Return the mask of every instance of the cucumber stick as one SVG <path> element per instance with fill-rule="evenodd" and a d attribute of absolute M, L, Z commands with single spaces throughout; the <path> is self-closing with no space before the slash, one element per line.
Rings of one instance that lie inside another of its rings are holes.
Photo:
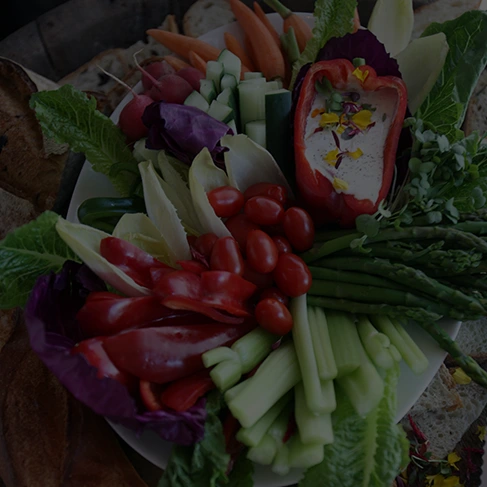
<path fill-rule="evenodd" d="M 197 91 L 193 91 L 186 99 L 184 103 L 184 105 L 195 107 L 205 112 L 207 112 L 209 108 L 209 104 L 205 98 Z"/>
<path fill-rule="evenodd" d="M 265 95 L 267 92 L 276 90 L 278 87 L 277 81 L 265 82 L 257 82 L 262 78 L 255 78 L 257 79 L 242 82 L 238 85 L 240 112 L 240 117 L 241 127 L 245 127 L 248 122 L 259 120 L 265 120 Z"/>
<path fill-rule="evenodd" d="M 221 63 L 223 67 L 223 73 L 225 74 L 232 75 L 237 81 L 240 80 L 241 74 L 241 61 L 239 57 L 238 57 L 227 49 L 223 49 L 218 57 L 217 61 Z"/>
<path fill-rule="evenodd" d="M 220 93 L 221 80 L 224 74 L 224 69 L 223 64 L 217 61 L 208 61 L 206 71 L 206 79 L 213 81 L 216 91 Z"/>
<path fill-rule="evenodd" d="M 200 80 L 200 93 L 205 99 L 208 103 L 209 104 L 216 98 L 217 94 L 217 93 L 214 82 L 211 80 L 207 79 L 204 79 Z"/>
<path fill-rule="evenodd" d="M 245 134 L 251 139 L 258 144 L 264 148 L 266 148 L 266 124 L 265 120 L 260 120 L 256 121 L 248 122 L 245 127 Z"/>
<path fill-rule="evenodd" d="M 221 80 L 221 86 L 222 92 L 226 88 L 230 88 L 233 90 L 237 88 L 238 84 L 238 82 L 234 76 L 230 74 L 224 74 Z"/>
<path fill-rule="evenodd" d="M 228 106 L 223 104 L 216 100 L 214 100 L 211 104 L 207 113 L 214 118 L 222 122 L 227 123 L 234 118 L 234 112 L 232 108 Z"/>
<path fill-rule="evenodd" d="M 263 74 L 260 72 L 245 72 L 244 75 L 244 81 L 258 78 L 263 78 Z"/>

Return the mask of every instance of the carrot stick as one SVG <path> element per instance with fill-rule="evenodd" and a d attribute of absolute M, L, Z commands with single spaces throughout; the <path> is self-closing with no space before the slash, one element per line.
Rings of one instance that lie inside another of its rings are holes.
<path fill-rule="evenodd" d="M 252 10 L 239 0 L 230 0 L 230 6 L 235 16 L 245 33 L 249 38 L 253 50 L 255 63 L 262 72 L 266 79 L 271 80 L 277 78 L 284 79 L 285 75 L 285 65 L 284 58 L 280 49 L 276 44 L 272 36 L 266 27 Z"/>
<path fill-rule="evenodd" d="M 256 71 L 252 61 L 245 51 L 245 50 L 239 42 L 233 35 L 228 32 L 224 32 L 224 38 L 225 44 L 227 49 L 238 57 L 239 57 L 243 65 L 251 71 Z"/>
<path fill-rule="evenodd" d="M 353 29 L 353 33 L 357 32 L 361 25 L 358 9 L 356 7 L 353 22 L 354 26 Z"/>
<path fill-rule="evenodd" d="M 301 53 L 304 49 L 308 41 L 312 36 L 312 31 L 310 27 L 303 18 L 295 14 L 281 3 L 277 0 L 264 0 L 266 4 L 275 10 L 284 20 L 283 29 L 286 34 L 291 26 L 293 27 L 300 51 Z"/>
<path fill-rule="evenodd" d="M 201 57 L 193 51 L 189 51 L 189 60 L 192 66 L 200 71 L 204 74 L 206 75 L 206 68 L 207 64 L 202 57 Z"/>
<path fill-rule="evenodd" d="M 269 20 L 267 16 L 261 7 L 258 3 L 254 1 L 253 8 L 254 6 L 254 11 L 258 17 L 266 27 L 269 31 L 274 39 L 277 45 L 280 46 L 280 40 L 279 35 L 274 27 Z"/>
<path fill-rule="evenodd" d="M 168 55 L 163 57 L 163 59 L 177 71 L 190 66 L 188 63 L 181 59 L 174 56 Z"/>
<path fill-rule="evenodd" d="M 245 49 L 251 61 L 255 67 L 257 71 L 261 71 L 256 58 L 254 52 L 249 36 L 245 35 L 244 41 Z"/>
<path fill-rule="evenodd" d="M 149 29 L 146 33 L 175 53 L 184 58 L 189 58 L 189 52 L 193 51 L 205 61 L 213 60 L 217 59 L 221 51 L 213 46 L 203 41 L 187 36 L 157 29 Z"/>

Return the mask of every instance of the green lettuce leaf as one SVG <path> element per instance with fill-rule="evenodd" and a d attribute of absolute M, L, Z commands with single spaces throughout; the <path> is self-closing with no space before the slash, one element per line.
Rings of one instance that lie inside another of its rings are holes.
<path fill-rule="evenodd" d="M 96 100 L 77 90 L 73 86 L 65 85 L 57 90 L 39 92 L 32 95 L 30 105 L 35 112 L 45 135 L 61 143 L 68 143 L 72 151 L 84 153 L 92 165 L 94 170 L 102 173 L 109 177 L 113 185 L 122 196 L 128 196 L 135 178 L 134 174 L 126 171 L 119 172 L 115 175 L 111 175 L 110 172 L 114 164 L 119 163 L 134 166 L 134 172 L 137 173 L 136 161 L 126 144 L 124 135 L 121 131 L 111 120 L 96 109 Z"/>
<path fill-rule="evenodd" d="M 385 380 L 385 390 L 383 398 L 377 407 L 364 418 L 356 414 L 353 407 L 341 390 L 337 389 L 337 409 L 333 415 L 333 427 L 335 440 L 333 444 L 325 446 L 325 460 L 320 464 L 309 469 L 299 484 L 299 487 L 314 487 L 322 484 L 325 478 L 327 487 L 389 487 L 401 469 L 407 462 L 409 444 L 403 430 L 395 423 L 396 405 L 396 395 L 399 372 L 397 365 L 388 371 Z"/>
<path fill-rule="evenodd" d="M 246 457 L 247 449 L 240 454 L 233 467 L 228 479 L 228 484 L 225 484 L 225 487 L 253 487 L 254 485 L 253 475 L 254 471 L 254 463 Z"/>
<path fill-rule="evenodd" d="M 52 212 L 45 212 L 35 220 L 17 229 L 8 235 L 0 243 L 0 309 L 7 309 L 19 306 L 24 306 L 37 278 L 47 273 L 59 271 L 66 260 L 79 260 L 57 233 L 56 226 L 59 216 Z"/>
<path fill-rule="evenodd" d="M 297 61 L 293 66 L 292 78 L 289 89 L 292 89 L 298 73 L 305 64 L 314 62 L 320 49 L 333 37 L 342 37 L 353 30 L 353 20 L 355 8 L 357 7 L 357 0 L 316 0 L 314 9 L 315 25 L 313 29 L 313 36 L 308 42 L 304 50 Z"/>
<path fill-rule="evenodd" d="M 426 29 L 422 36 L 424 37 L 443 32 L 446 36 L 450 48 L 442 71 L 436 83 L 428 96 L 414 116 L 421 119 L 437 132 L 447 135 L 451 141 L 455 140 L 463 123 L 468 103 L 480 75 L 487 64 L 487 11 L 469 11 L 458 18 L 441 24 L 433 23 Z"/>
<path fill-rule="evenodd" d="M 215 487 L 226 484 L 227 480 L 226 472 L 230 458 L 226 452 L 222 425 L 218 417 L 219 412 L 223 406 L 223 397 L 219 392 L 215 391 L 208 396 L 206 407 L 207 415 L 204 438 L 192 447 L 174 446 L 163 476 L 157 487 Z"/>

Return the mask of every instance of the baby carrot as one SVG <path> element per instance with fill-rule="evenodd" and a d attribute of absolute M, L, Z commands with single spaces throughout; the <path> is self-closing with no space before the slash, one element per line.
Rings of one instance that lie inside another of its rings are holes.
<path fill-rule="evenodd" d="M 213 46 L 203 41 L 187 36 L 157 29 L 149 29 L 146 33 L 175 53 L 184 58 L 189 58 L 189 52 L 193 51 L 205 61 L 213 60 L 217 59 L 221 51 Z"/>
<path fill-rule="evenodd" d="M 280 46 L 280 40 L 279 35 L 274 27 L 269 20 L 269 19 L 261 7 L 258 3 L 254 1 L 253 8 L 254 6 L 254 11 L 258 17 L 266 27 L 269 31 L 274 39 L 277 45 Z"/>
<path fill-rule="evenodd" d="M 280 49 L 276 44 L 272 36 L 266 27 L 252 10 L 239 0 L 230 0 L 230 5 L 235 16 L 245 33 L 249 38 L 253 49 L 255 64 L 257 64 L 265 77 L 269 80 L 277 78 L 284 79 L 285 75 L 285 65 L 284 58 Z"/>
<path fill-rule="evenodd" d="M 206 74 L 206 64 L 207 64 L 202 57 L 201 57 L 193 51 L 190 51 L 188 57 L 189 55 L 189 60 L 192 66 L 200 71 L 204 74 Z"/>
<path fill-rule="evenodd" d="M 245 49 L 251 61 L 255 67 L 257 71 L 261 71 L 254 53 L 254 51 L 248 35 L 245 35 L 244 40 Z"/>
<path fill-rule="evenodd" d="M 235 38 L 230 32 L 224 32 L 224 38 L 225 44 L 227 49 L 238 57 L 239 57 L 243 65 L 251 71 L 256 71 L 252 61 L 245 51 L 245 50 L 240 43 L 237 38 Z"/>
<path fill-rule="evenodd" d="M 174 56 L 168 55 L 163 57 L 163 59 L 177 71 L 190 66 L 188 63 L 181 59 Z"/>

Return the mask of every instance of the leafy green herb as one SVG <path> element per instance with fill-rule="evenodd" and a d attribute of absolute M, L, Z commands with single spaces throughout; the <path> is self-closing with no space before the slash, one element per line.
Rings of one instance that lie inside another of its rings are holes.
<path fill-rule="evenodd" d="M 297 61 L 293 66 L 293 71 L 290 89 L 292 89 L 299 71 L 305 64 L 314 62 L 319 51 L 332 37 L 342 37 L 353 30 L 353 23 L 354 11 L 357 5 L 357 0 L 316 0 L 314 9 L 315 25 L 313 29 L 313 36 L 308 42 L 304 50 Z"/>
<path fill-rule="evenodd" d="M 111 175 L 111 169 L 114 164 L 125 164 L 136 167 L 136 161 L 126 144 L 124 135 L 120 130 L 111 120 L 96 109 L 96 100 L 77 90 L 68 84 L 56 90 L 39 92 L 32 95 L 30 105 L 35 111 L 44 133 L 58 142 L 69 144 L 73 151 L 84 153 L 92 165 L 94 170 L 107 175 L 119 193 L 123 196 L 129 195 L 136 177 L 128 171 L 119 172 L 115 175 Z"/>
<path fill-rule="evenodd" d="M 428 36 L 442 32 L 446 35 L 450 49 L 445 60 L 445 64 L 435 85 L 415 115 L 440 133 L 447 135 L 450 141 L 454 141 L 463 122 L 468 103 L 479 77 L 487 63 L 487 11 L 470 11 L 458 18 L 441 24 L 433 23 L 425 31 L 421 37 Z"/>
<path fill-rule="evenodd" d="M 385 378 L 385 390 L 383 398 L 377 407 L 364 418 L 358 415 L 341 389 L 337 390 L 337 408 L 333 415 L 334 443 L 325 446 L 325 460 L 320 464 L 309 469 L 299 484 L 299 487 L 314 487 L 322 484 L 325 478 L 327 487 L 381 487 L 392 484 L 393 479 L 397 476 L 401 468 L 408 463 L 408 455 L 409 445 L 404 432 L 395 422 L 396 406 L 396 396 L 399 373 L 398 365 L 389 369 Z"/>
<path fill-rule="evenodd" d="M 52 212 L 44 212 L 38 219 L 23 226 L 8 235 L 5 239 L 0 242 L 0 309 L 6 309 L 25 305 L 29 294 L 39 276 L 52 272 L 58 272 L 66 260 L 79 260 L 59 236 L 56 230 L 56 223 L 59 216 Z"/>
<path fill-rule="evenodd" d="M 254 471 L 254 463 L 246 457 L 246 451 L 239 454 L 239 456 L 229 476 L 228 480 L 228 484 L 225 484 L 225 487 L 253 487 L 254 485 L 253 475 Z"/>
<path fill-rule="evenodd" d="M 206 405 L 207 413 L 204 438 L 192 447 L 174 446 L 168 464 L 157 487 L 216 487 L 227 482 L 226 472 L 229 461 L 229 456 L 226 452 L 222 425 L 217 415 L 223 406 L 223 399 L 221 393 L 215 392 L 208 396 Z"/>

